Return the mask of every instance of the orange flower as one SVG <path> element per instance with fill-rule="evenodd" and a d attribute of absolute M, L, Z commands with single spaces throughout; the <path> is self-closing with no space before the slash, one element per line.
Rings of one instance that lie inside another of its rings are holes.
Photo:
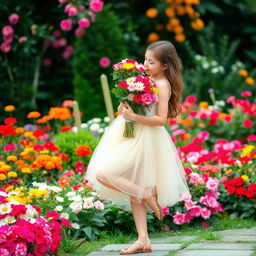
<path fill-rule="evenodd" d="M 55 164 L 51 161 L 47 161 L 45 164 L 45 168 L 48 170 L 53 169 L 55 168 Z"/>
<path fill-rule="evenodd" d="M 169 21 L 169 25 L 170 24 L 175 27 L 176 25 L 177 27 L 180 23 L 179 19 L 175 18 L 171 18 Z"/>
<path fill-rule="evenodd" d="M 66 132 L 71 130 L 73 128 L 71 126 L 67 125 L 65 127 L 64 125 L 61 129 L 62 132 Z"/>
<path fill-rule="evenodd" d="M 11 112 L 15 110 L 15 106 L 13 105 L 9 105 L 5 106 L 4 110 L 7 112 Z"/>
<path fill-rule="evenodd" d="M 180 34 L 183 33 L 184 30 L 182 26 L 179 25 L 179 26 L 174 27 L 174 31 L 176 34 Z"/>
<path fill-rule="evenodd" d="M 64 100 L 64 102 L 62 104 L 63 107 L 73 107 L 73 100 Z"/>
<path fill-rule="evenodd" d="M 11 156 L 8 156 L 6 160 L 9 161 L 15 161 L 13 162 L 17 161 L 17 156 L 13 155 L 9 155 Z"/>
<path fill-rule="evenodd" d="M 191 27 L 195 30 L 202 30 L 204 27 L 204 23 L 201 19 L 197 18 L 195 21 L 191 22 Z"/>
<path fill-rule="evenodd" d="M 175 40 L 180 43 L 184 42 L 186 38 L 184 34 L 176 34 L 175 36 Z"/>
<path fill-rule="evenodd" d="M 151 8 L 146 11 L 146 16 L 149 18 L 153 18 L 157 17 L 158 13 L 158 10 L 155 8 Z"/>
<path fill-rule="evenodd" d="M 147 42 L 150 43 L 156 41 L 157 41 L 161 38 L 160 37 L 157 33 L 153 32 L 152 32 L 148 35 Z"/>
<path fill-rule="evenodd" d="M 0 180 L 5 180 L 6 179 L 6 175 L 1 173 L 0 174 Z"/>
<path fill-rule="evenodd" d="M 71 118 L 71 113 L 70 109 L 69 109 L 65 107 L 51 107 L 49 112 L 49 116 L 50 116 L 54 119 L 67 120 Z"/>
<path fill-rule="evenodd" d="M 36 111 L 34 111 L 30 112 L 27 116 L 27 118 L 31 119 L 32 118 L 38 118 L 42 115 L 40 113 Z"/>
<path fill-rule="evenodd" d="M 63 176 L 58 179 L 58 184 L 61 186 L 68 186 L 71 181 L 71 179 L 67 176 Z"/>
<path fill-rule="evenodd" d="M 247 77 L 248 75 L 248 71 L 244 69 L 240 69 L 242 70 L 239 70 L 239 74 L 244 77 Z"/>
<path fill-rule="evenodd" d="M 91 155 L 91 148 L 89 146 L 81 145 L 77 147 L 76 151 L 75 151 L 78 156 L 82 157 L 86 155 L 88 156 Z"/>
<path fill-rule="evenodd" d="M 169 8 L 171 7 L 165 9 L 165 13 L 167 17 L 171 18 L 175 16 L 175 12 L 174 12 L 173 8 Z"/>
<path fill-rule="evenodd" d="M 248 77 L 245 79 L 245 83 L 249 85 L 253 85 L 255 82 L 255 81 L 252 77 Z"/>
<path fill-rule="evenodd" d="M 17 134 L 21 134 L 24 133 L 24 128 L 23 127 L 19 127 L 15 129 L 15 130 Z"/>

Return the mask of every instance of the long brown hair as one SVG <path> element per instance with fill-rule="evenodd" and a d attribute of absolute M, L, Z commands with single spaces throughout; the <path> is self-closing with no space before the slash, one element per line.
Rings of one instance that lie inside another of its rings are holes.
<path fill-rule="evenodd" d="M 175 48 L 173 44 L 168 41 L 158 41 L 150 44 L 147 48 L 147 50 L 151 50 L 155 53 L 155 57 L 159 60 L 161 64 L 167 64 L 168 68 L 164 72 L 165 75 L 169 82 L 171 86 L 171 96 L 168 103 L 168 117 L 173 118 L 177 116 L 181 111 L 181 107 L 180 105 L 181 101 L 181 97 L 184 87 L 184 85 L 181 74 L 182 69 L 182 65 Z"/>

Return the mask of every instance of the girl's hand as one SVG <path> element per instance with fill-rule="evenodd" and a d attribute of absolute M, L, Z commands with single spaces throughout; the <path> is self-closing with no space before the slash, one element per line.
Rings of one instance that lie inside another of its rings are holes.
<path fill-rule="evenodd" d="M 130 106 L 127 102 L 125 102 L 123 110 L 123 117 L 127 120 L 133 120 L 133 117 L 135 113 L 134 112 Z"/>
<path fill-rule="evenodd" d="M 125 106 L 125 104 L 124 103 L 120 103 L 117 110 L 119 115 L 122 115 L 123 111 L 123 109 Z"/>

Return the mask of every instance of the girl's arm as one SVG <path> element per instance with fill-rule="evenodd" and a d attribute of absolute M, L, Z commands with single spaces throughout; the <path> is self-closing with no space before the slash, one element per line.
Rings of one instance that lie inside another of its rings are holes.
<path fill-rule="evenodd" d="M 159 99 L 157 111 L 156 115 L 152 116 L 145 116 L 134 113 L 132 109 L 126 101 L 125 105 L 126 107 L 124 108 L 122 113 L 124 118 L 128 120 L 130 120 L 151 126 L 161 126 L 165 125 L 167 119 L 168 109 L 168 104 L 170 92 L 170 88 L 168 84 L 166 82 L 162 81 L 157 84 L 159 92 L 159 96 L 158 94 Z"/>

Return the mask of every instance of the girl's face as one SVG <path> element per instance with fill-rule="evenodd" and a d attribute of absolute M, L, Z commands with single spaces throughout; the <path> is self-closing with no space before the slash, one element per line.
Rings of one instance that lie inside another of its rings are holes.
<path fill-rule="evenodd" d="M 158 76 L 162 74 L 166 68 L 166 64 L 161 64 L 159 60 L 157 59 L 156 58 L 154 52 L 151 50 L 147 50 L 145 56 L 145 58 L 144 65 L 146 69 L 146 73 L 149 75 L 154 76 Z"/>

